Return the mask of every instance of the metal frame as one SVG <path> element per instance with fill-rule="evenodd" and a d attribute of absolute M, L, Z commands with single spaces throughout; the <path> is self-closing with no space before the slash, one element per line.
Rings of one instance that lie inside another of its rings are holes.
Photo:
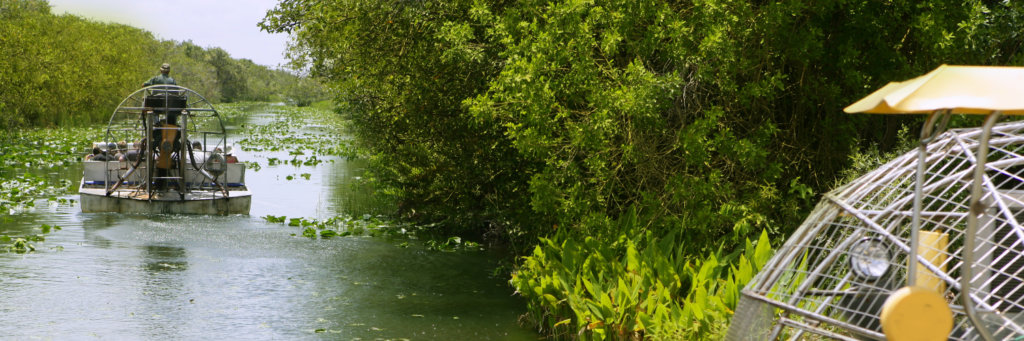
<path fill-rule="evenodd" d="M 990 114 L 982 128 L 944 130 L 950 115 L 947 110 L 933 112 L 926 121 L 918 148 L 825 195 L 824 199 L 743 291 L 743 298 L 765 302 L 781 313 L 773 317 L 772 340 L 784 334 L 798 340 L 807 332 L 834 339 L 884 339 L 878 319 L 878 311 L 890 293 L 904 285 L 922 285 L 934 289 L 947 298 L 954 315 L 954 330 L 949 340 L 1000 340 L 1024 335 L 1024 229 L 1017 220 L 1024 219 L 1024 121 L 996 124 L 1002 113 Z M 889 274 L 885 278 L 870 282 L 851 274 L 849 245 L 864 237 L 883 238 L 889 245 L 891 255 Z M 945 249 L 922 242 L 947 238 Z M 794 320 L 794 315 L 813 323 Z"/>
<path fill-rule="evenodd" d="M 129 176 L 139 172 L 140 180 L 138 184 L 125 186 L 137 192 L 144 192 L 151 202 L 154 194 L 171 192 L 169 190 L 158 191 L 152 186 L 153 180 L 177 180 L 176 192 L 180 195 L 180 200 L 184 201 L 188 193 L 192 192 L 194 187 L 198 190 L 203 190 L 203 180 L 199 181 L 199 186 L 189 186 L 186 177 L 186 162 L 190 162 L 198 177 L 208 178 L 225 197 L 229 197 L 226 188 L 218 179 L 205 170 L 205 163 L 211 160 L 207 157 L 202 164 L 195 164 L 194 156 L 189 137 L 200 132 L 203 138 L 204 148 L 212 151 L 216 148 L 226 149 L 227 133 L 221 117 L 214 107 L 201 95 L 190 89 L 174 85 L 155 85 L 137 90 L 123 100 L 113 112 L 109 121 L 103 143 L 107 145 L 116 141 L 143 141 L 144 150 L 139 150 L 139 157 L 145 159 L 144 166 L 137 163 L 122 174 L 120 169 L 116 171 L 117 183 L 112 185 L 111 171 L 107 169 L 104 184 L 107 196 L 111 196 Z M 178 157 L 177 167 L 168 170 L 168 176 L 158 177 L 154 176 L 154 155 L 158 155 L 153 140 L 154 130 L 173 129 L 179 131 L 177 141 L 182 146 L 176 153 Z M 171 111 L 180 111 L 178 128 L 162 128 L 154 126 L 161 117 L 166 117 Z M 146 97 L 163 95 L 163 107 L 145 107 Z M 186 104 L 184 108 L 172 108 L 169 100 L 172 96 L 183 96 Z M 212 134 L 221 135 L 214 146 L 207 145 L 207 137 Z M 139 166 L 145 168 L 143 172 L 138 171 Z"/>

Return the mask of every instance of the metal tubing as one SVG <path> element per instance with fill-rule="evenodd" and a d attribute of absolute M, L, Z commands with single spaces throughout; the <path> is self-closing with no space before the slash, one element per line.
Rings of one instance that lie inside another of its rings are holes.
<path fill-rule="evenodd" d="M 780 325 L 785 325 L 799 329 L 798 333 L 790 340 L 799 340 L 805 331 L 807 331 L 833 339 L 847 341 L 860 341 L 858 339 L 836 333 L 816 327 L 810 325 L 805 323 L 790 319 L 786 317 L 780 317 L 779 322 Z"/>
<path fill-rule="evenodd" d="M 194 170 L 205 177 L 210 180 L 216 185 L 220 188 L 223 193 L 225 198 L 229 198 L 229 194 L 225 187 L 216 180 L 216 176 L 215 178 L 204 169 L 198 166 L 195 162 L 193 151 L 190 145 L 185 146 L 188 151 L 188 158 L 192 165 Z M 204 159 L 204 167 L 205 165 L 207 160 Z M 224 166 L 226 167 L 226 163 Z"/>
<path fill-rule="evenodd" d="M 927 159 L 927 146 L 937 135 L 941 134 L 949 120 L 949 110 L 943 112 L 939 110 L 930 114 L 922 129 L 919 144 L 913 208 L 913 214 L 911 228 L 910 252 L 911 256 L 907 258 L 913 260 L 918 253 L 919 233 L 921 226 L 921 214 L 923 203 L 923 184 L 925 180 L 925 166 Z M 917 286 L 917 262 L 915 261 L 909 261 L 908 267 L 907 286 Z M 937 122 L 941 117 L 941 120 L 937 128 L 933 131 Z"/>
<path fill-rule="evenodd" d="M 795 314 L 807 318 L 816 320 L 840 328 L 848 330 L 856 330 L 868 337 L 879 340 L 886 340 L 885 335 L 879 332 L 862 328 L 826 315 L 816 315 L 812 312 L 800 307 L 777 301 L 756 293 L 744 292 L 743 294 L 750 298 L 756 299 L 783 310 L 784 312 L 781 318 L 787 318 L 791 314 Z M 776 340 L 779 334 L 775 334 L 766 340 Z M 776 329 L 772 331 L 780 330 L 780 326 L 777 322 Z"/>
<path fill-rule="evenodd" d="M 843 286 L 847 284 L 852 276 L 852 272 L 847 272 L 847 274 L 834 286 L 832 291 L 838 292 Z M 826 308 L 830 307 L 831 305 L 826 303 L 822 303 L 814 312 L 814 314 L 822 314 Z M 801 340 L 805 330 L 802 329 L 796 333 L 790 340 L 795 341 Z M 783 321 L 780 319 L 780 323 Z M 842 292 L 845 294 L 847 292 Z"/>
<path fill-rule="evenodd" d="M 180 143 L 183 147 L 178 151 L 179 157 L 179 175 L 181 179 L 179 181 L 179 192 L 182 201 L 185 201 L 185 196 L 187 189 L 185 182 L 186 167 L 184 151 L 188 148 L 184 147 L 188 144 L 187 128 L 188 120 L 188 111 L 182 111 L 179 118 L 181 123 L 180 130 Z"/>
<path fill-rule="evenodd" d="M 981 203 L 983 178 L 985 177 L 985 168 L 992 128 L 1001 115 L 1001 111 L 995 111 L 987 116 L 979 141 L 971 188 L 971 195 L 968 220 L 963 242 L 963 256 L 961 264 L 961 300 L 966 314 L 984 340 L 993 341 L 994 337 L 986 327 L 976 308 L 974 303 L 970 296 L 970 284 L 973 276 L 972 271 L 973 255 L 979 215 L 986 213 Z"/>
<path fill-rule="evenodd" d="M 768 339 L 766 340 L 778 340 L 781 334 L 783 328 L 782 319 L 788 319 L 789 313 L 788 311 L 784 311 L 781 315 L 777 320 Z"/>
<path fill-rule="evenodd" d="M 859 240 L 862 236 L 861 230 L 856 230 L 831 250 L 831 252 L 814 269 L 808 272 L 807 276 L 787 303 L 795 306 L 822 274 L 826 268 L 830 267 L 841 255 L 845 254 L 840 250 L 846 250 L 850 245 Z"/>
<path fill-rule="evenodd" d="M 215 112 L 215 109 L 192 108 L 187 107 L 185 108 L 171 108 L 166 106 L 164 107 L 170 110 L 187 110 L 201 112 Z M 121 107 L 120 110 L 138 111 L 139 110 L 152 110 L 152 108 L 146 107 Z"/>
<path fill-rule="evenodd" d="M 125 179 L 129 178 L 139 167 L 142 160 L 141 156 L 137 158 L 137 159 L 134 165 L 132 165 L 130 169 L 126 172 L 124 176 L 120 177 L 116 184 L 114 184 L 111 188 L 106 191 L 106 196 L 109 196 L 123 183 Z M 145 145 L 145 142 L 142 144 Z M 138 148 L 141 149 L 143 148 Z"/>
<path fill-rule="evenodd" d="M 909 255 L 911 247 L 885 229 L 857 210 L 848 204 L 826 193 L 825 198 L 840 206 L 840 207 L 856 217 L 873 229 L 894 245 L 908 253 L 908 258 L 915 257 Z M 961 289 L 960 284 L 953 278 L 937 267 L 921 255 L 916 255 L 916 260 L 933 272 L 933 274 L 941 278 L 957 290 Z"/>
<path fill-rule="evenodd" d="M 152 112 L 147 112 L 145 115 L 146 123 L 146 149 L 145 154 L 139 156 L 140 158 L 144 157 L 146 160 L 146 167 L 147 175 L 145 181 L 146 186 L 145 189 L 149 200 L 152 200 L 152 182 L 154 174 L 153 169 L 154 143 L 152 143 L 153 135 L 153 130 L 155 114 Z"/>
<path fill-rule="evenodd" d="M 771 287 L 783 273 L 782 268 L 793 261 L 798 253 L 793 250 L 802 245 L 806 245 L 807 241 L 812 240 L 821 228 L 821 224 L 811 223 L 810 222 L 818 221 L 821 217 L 831 215 L 832 219 L 838 214 L 841 208 L 833 207 L 826 207 L 818 206 L 800 226 L 778 251 L 789 250 L 784 257 L 773 257 L 762 267 L 762 271 L 755 276 L 766 276 L 764 281 L 759 282 L 762 286 L 754 288 L 748 288 L 745 290 L 755 290 L 759 292 L 767 292 L 771 290 Z"/>
<path fill-rule="evenodd" d="M 910 235 L 910 255 L 908 259 L 913 260 L 914 256 L 918 254 L 918 242 L 922 207 L 923 203 L 923 191 L 922 191 L 927 153 L 927 144 L 924 139 L 925 130 L 922 128 L 922 138 L 919 144 L 917 166 L 913 204 L 913 214 Z M 917 283 L 917 261 L 908 261 L 908 267 L 907 286 L 915 286 Z M 926 122 L 926 126 L 931 124 L 931 117 Z M 930 115 L 934 118 L 935 114 Z"/>

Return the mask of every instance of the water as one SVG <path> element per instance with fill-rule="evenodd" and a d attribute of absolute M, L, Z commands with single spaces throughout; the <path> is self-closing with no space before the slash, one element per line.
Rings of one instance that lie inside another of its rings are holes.
<path fill-rule="evenodd" d="M 302 233 L 300 228 L 266 222 L 258 217 L 266 214 L 324 218 L 358 208 L 360 200 L 348 184 L 362 174 L 362 164 L 338 159 L 315 167 L 265 166 L 264 157 L 287 157 L 287 152 L 240 153 L 240 159 L 259 161 L 263 166 L 259 172 L 247 171 L 246 181 L 254 193 L 251 216 L 189 216 L 185 215 L 83 214 L 77 205 L 47 205 L 45 200 L 37 201 L 37 208 L 12 215 L 0 215 L 0 234 L 15 236 L 39 233 L 41 224 L 58 225 L 63 229 L 46 235 L 46 241 L 34 243 L 37 251 L 25 254 L 0 252 L 0 339 L 89 339 L 122 340 L 179 339 L 296 340 L 305 339 L 366 340 L 536 340 L 538 335 L 517 325 L 516 320 L 525 310 L 525 303 L 513 293 L 504 276 L 490 277 L 498 259 L 507 255 L 495 250 L 450 253 L 427 251 L 415 240 L 408 249 L 395 246 L 406 240 L 363 237 L 313 240 L 290 235 Z M 74 165 L 65 171 L 39 171 L 78 182 L 81 170 Z M 253 115 L 235 124 L 257 124 L 268 115 Z M 310 179 L 285 180 L 288 174 L 311 173 Z M 77 200 L 77 194 L 63 197 Z"/>

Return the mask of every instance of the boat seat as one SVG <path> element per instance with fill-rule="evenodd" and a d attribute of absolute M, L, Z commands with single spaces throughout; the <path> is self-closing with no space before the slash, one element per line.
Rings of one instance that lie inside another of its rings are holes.
<path fill-rule="evenodd" d="M 84 169 L 84 181 L 106 181 L 106 177 L 105 170 L 119 170 L 120 166 L 118 161 L 83 161 Z M 117 180 L 116 174 L 112 173 L 111 176 L 111 180 Z"/>

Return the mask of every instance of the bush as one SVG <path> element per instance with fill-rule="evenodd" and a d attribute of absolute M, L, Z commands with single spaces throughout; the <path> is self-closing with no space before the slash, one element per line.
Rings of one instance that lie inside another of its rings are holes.
<path fill-rule="evenodd" d="M 620 222 L 617 230 L 607 236 L 583 238 L 577 235 L 560 234 L 551 239 L 542 238 L 541 243 L 514 273 L 510 282 L 520 294 L 528 299 L 529 312 L 525 316 L 528 324 L 557 339 L 614 340 L 640 340 L 649 338 L 704 339 L 724 332 L 738 302 L 740 290 L 767 261 L 772 253 L 767 234 L 764 230 L 756 246 L 747 239 L 744 249 L 725 255 L 720 249 L 701 258 L 688 255 L 679 244 L 682 239 L 674 232 L 662 238 L 655 237 L 651 231 L 646 231 L 637 223 L 635 211 L 629 211 Z"/>

